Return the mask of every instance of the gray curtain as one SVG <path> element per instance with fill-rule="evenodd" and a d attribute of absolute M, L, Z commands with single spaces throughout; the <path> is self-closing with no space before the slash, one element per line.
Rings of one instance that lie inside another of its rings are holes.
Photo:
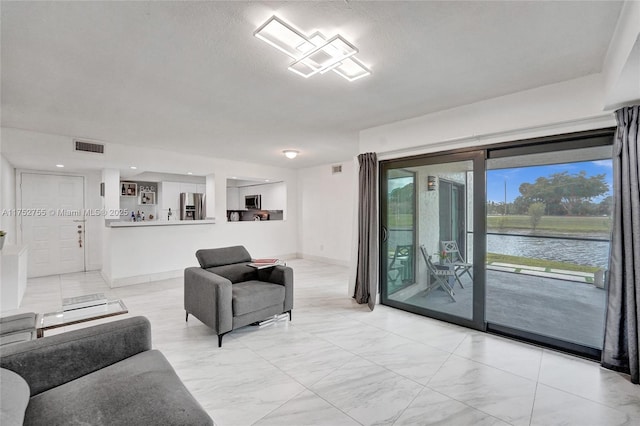
<path fill-rule="evenodd" d="M 640 151 L 639 131 L 640 117 L 640 105 L 618 109 L 616 116 L 618 126 L 613 147 L 614 187 L 614 197 L 613 224 L 608 282 L 608 298 L 602 361 L 604 367 L 631 374 L 631 381 L 636 384 L 640 383 L 639 358 L 640 293 L 640 169 L 639 161 Z"/>
<path fill-rule="evenodd" d="M 378 250 L 377 203 L 377 155 L 373 153 L 366 153 L 358 155 L 359 165 L 359 182 L 358 235 L 358 245 L 357 270 L 354 297 L 359 304 L 367 303 L 370 309 L 374 309 L 377 294 L 378 272 L 377 268 Z"/>

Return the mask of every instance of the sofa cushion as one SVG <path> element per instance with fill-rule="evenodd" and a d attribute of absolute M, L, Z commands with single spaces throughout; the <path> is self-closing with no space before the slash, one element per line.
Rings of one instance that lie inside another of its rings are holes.
<path fill-rule="evenodd" d="M 258 277 L 257 269 L 248 265 L 247 263 L 239 263 L 237 264 L 232 264 L 206 268 L 206 270 L 221 276 L 229 280 L 234 284 L 245 281 L 256 280 Z"/>
<path fill-rule="evenodd" d="M 32 397 L 25 415 L 25 425 L 51 425 L 74 424 L 111 425 L 213 425 L 212 420 L 184 386 L 164 356 L 157 350 L 143 352 L 121 361 Z"/>
<path fill-rule="evenodd" d="M 232 285 L 232 299 L 233 317 L 256 311 L 275 305 L 284 305 L 285 289 L 283 285 L 267 283 L 260 281 L 246 281 Z"/>
<path fill-rule="evenodd" d="M 26 408 L 29 403 L 30 391 L 28 384 L 24 379 L 13 371 L 2 368 L 0 371 L 0 402 L 0 424 L 5 425 L 22 425 Z"/>
<path fill-rule="evenodd" d="M 245 248 L 244 246 L 235 246 L 231 247 L 210 249 L 201 249 L 196 251 L 196 257 L 201 267 L 205 269 L 218 266 L 239 263 L 251 262 L 251 256 Z"/>

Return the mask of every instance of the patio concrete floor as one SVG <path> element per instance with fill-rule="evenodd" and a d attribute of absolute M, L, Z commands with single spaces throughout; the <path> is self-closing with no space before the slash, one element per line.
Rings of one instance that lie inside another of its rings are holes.
<path fill-rule="evenodd" d="M 589 284 L 532 275 L 492 270 L 487 270 L 487 289 L 486 320 L 491 323 L 502 325 L 596 348 L 601 348 L 604 330 L 604 316 L 606 300 L 606 291 Z M 436 289 L 426 294 L 422 291 L 404 300 L 394 299 L 406 303 L 471 319 L 473 284 L 471 279 L 466 276 L 462 280 L 464 289 L 455 283 L 455 303 L 442 289 Z M 394 300 L 393 294 L 389 297 Z"/>

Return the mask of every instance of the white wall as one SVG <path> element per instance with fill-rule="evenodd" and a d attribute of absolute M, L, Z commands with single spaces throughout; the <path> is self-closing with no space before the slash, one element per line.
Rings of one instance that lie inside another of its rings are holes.
<path fill-rule="evenodd" d="M 1 156 L 0 176 L 1 195 L 0 210 L 8 210 L 16 208 L 16 201 L 15 190 L 16 186 L 15 173 L 15 169 L 4 156 Z M 5 238 L 5 244 L 16 244 L 16 217 L 12 215 L 2 215 L 0 219 L 0 229 L 4 230 L 7 234 Z"/>
<path fill-rule="evenodd" d="M 481 145 L 614 126 L 616 121 L 611 113 L 603 111 L 603 80 L 600 74 L 585 77 L 471 104 L 361 131 L 359 148 L 360 152 L 377 152 L 382 159 Z"/>
<path fill-rule="evenodd" d="M 104 222 L 104 218 L 100 216 L 86 216 L 85 229 L 85 266 L 87 270 L 99 270 L 102 266 L 102 230 Z M 85 181 L 85 208 L 90 209 L 98 209 L 102 208 L 103 199 L 100 195 L 100 184 L 102 181 L 102 173 L 98 170 L 84 173 Z"/>
<path fill-rule="evenodd" d="M 608 49 L 602 72 L 604 77 L 605 93 L 604 105 L 606 109 L 612 110 L 625 105 L 637 104 L 640 100 L 640 1 L 626 1 L 623 7 Z"/>
<path fill-rule="evenodd" d="M 320 260 L 348 266 L 351 262 L 353 219 L 357 206 L 357 192 L 353 183 L 357 178 L 357 171 L 352 159 L 337 164 L 342 164 L 342 173 L 332 174 L 332 164 L 298 170 L 299 194 L 299 201 L 301 212 L 298 241 L 302 257 Z"/>
<path fill-rule="evenodd" d="M 244 209 L 244 204 L 241 205 L 240 201 L 239 192 L 239 188 L 235 187 L 227 187 L 226 195 L 227 205 L 228 210 L 237 210 Z"/>

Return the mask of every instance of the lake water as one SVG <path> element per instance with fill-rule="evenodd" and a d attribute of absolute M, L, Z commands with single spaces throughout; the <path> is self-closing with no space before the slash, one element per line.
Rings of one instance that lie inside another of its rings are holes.
<path fill-rule="evenodd" d="M 487 234 L 487 246 L 488 252 L 509 255 L 559 261 L 608 269 L 609 250 L 610 242 L 535 237 Z M 389 234 L 389 248 L 401 244 L 411 244 L 412 234 L 411 230 L 394 229 Z"/>
<path fill-rule="evenodd" d="M 534 237 L 522 236 L 488 234 L 487 239 L 487 252 L 517 256 L 559 261 L 591 266 L 596 266 L 604 269 L 608 269 L 609 249 L 609 242 Z"/>

